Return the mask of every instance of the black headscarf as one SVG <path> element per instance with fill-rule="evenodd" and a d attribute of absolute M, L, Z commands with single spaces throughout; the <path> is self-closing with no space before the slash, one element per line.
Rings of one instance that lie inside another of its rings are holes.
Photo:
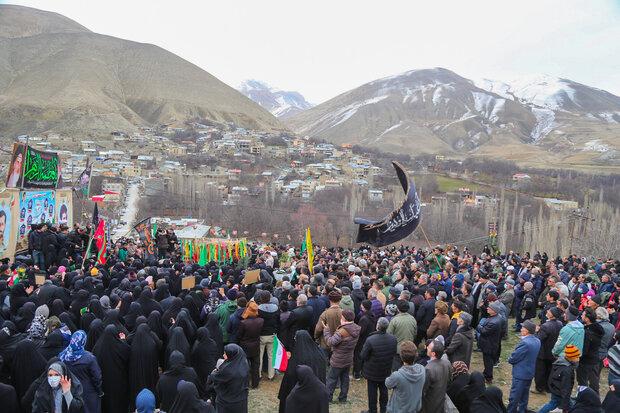
<path fill-rule="evenodd" d="M 188 341 L 182 328 L 180 327 L 173 327 L 170 331 L 168 342 L 165 353 L 167 361 L 169 359 L 171 354 L 175 351 L 181 352 L 186 360 L 189 360 L 190 356 L 190 346 Z"/>
<path fill-rule="evenodd" d="M 159 375 L 158 368 L 160 359 L 159 354 L 162 346 L 161 342 L 151 330 L 147 324 L 141 324 L 137 328 L 132 340 L 131 345 L 129 368 L 129 377 L 130 399 L 133 411 L 136 396 L 142 389 L 146 388 L 155 393 L 157 383 Z"/>
<path fill-rule="evenodd" d="M 0 405 L 2 406 L 3 412 L 10 413 L 20 413 L 20 407 L 18 399 L 16 393 L 15 389 L 11 386 L 0 382 Z"/>
<path fill-rule="evenodd" d="M 80 289 L 76 294 L 75 298 L 73 300 L 70 305 L 70 311 L 73 316 L 74 320 L 80 320 L 81 314 L 81 310 L 86 307 L 88 307 L 89 301 L 89 295 L 88 291 Z"/>
<path fill-rule="evenodd" d="M 102 320 L 96 319 L 90 324 L 89 330 L 87 334 L 87 341 L 85 347 L 86 351 L 92 351 L 103 332 L 105 327 Z"/>
<path fill-rule="evenodd" d="M 169 367 L 160 377 L 156 386 L 158 398 L 161 402 L 160 408 L 164 411 L 169 411 L 170 408 L 175 398 L 177 385 L 180 380 L 190 381 L 196 385 L 198 380 L 194 369 L 185 365 L 185 357 L 178 351 L 173 351 L 168 360 Z"/>
<path fill-rule="evenodd" d="M 485 383 L 484 376 L 479 372 L 472 372 L 469 376 L 469 381 L 456 396 L 452 401 L 459 410 L 459 412 L 465 413 L 469 413 L 472 401 L 481 396 L 485 390 Z"/>
<path fill-rule="evenodd" d="M 288 364 L 287 369 L 282 380 L 278 394 L 280 402 L 280 413 L 285 411 L 286 400 L 290 392 L 297 383 L 296 368 L 299 365 L 304 365 L 310 367 L 321 382 L 325 383 L 326 377 L 326 369 L 327 361 L 324 354 L 306 330 L 298 330 L 295 335 L 295 346 Z"/>
<path fill-rule="evenodd" d="M 54 316 L 59 317 L 61 313 L 63 313 L 65 310 L 64 304 L 62 300 L 60 299 L 54 299 L 52 303 L 50 308 L 50 312 L 49 317 Z"/>
<path fill-rule="evenodd" d="M 33 321 L 36 310 L 36 303 L 28 301 L 18 310 L 17 315 L 14 319 L 15 324 L 19 332 L 26 332 L 31 322 Z"/>
<path fill-rule="evenodd" d="M 130 347 L 124 341 L 119 338 L 119 333 L 117 327 L 112 324 L 106 326 L 103 333 L 97 342 L 92 352 L 97 359 L 98 364 L 101 370 L 104 395 L 102 399 L 102 411 L 106 412 L 121 413 L 129 411 L 129 386 L 128 373 L 130 357 Z"/>
<path fill-rule="evenodd" d="M 223 354 L 222 353 L 218 353 L 217 346 L 214 340 L 211 339 L 207 328 L 202 327 L 197 330 L 197 337 L 191 352 L 191 363 L 197 374 L 201 383 L 205 384 L 209 375 L 213 370 L 219 357 Z"/>
<path fill-rule="evenodd" d="M 177 393 L 173 403 L 168 413 L 209 413 L 214 411 L 212 406 L 199 398 L 198 390 L 193 383 L 182 380 L 177 383 Z"/>
<path fill-rule="evenodd" d="M 169 289 L 167 284 L 164 283 L 158 286 L 157 285 L 154 295 L 154 299 L 159 302 L 170 296 Z"/>
<path fill-rule="evenodd" d="M 33 381 L 39 377 L 44 372 L 47 362 L 37 350 L 36 346 L 32 340 L 24 340 L 17 345 L 12 362 L 12 373 L 14 386 L 20 401 Z"/>
<path fill-rule="evenodd" d="M 106 313 L 106 316 L 103 321 L 103 325 L 104 327 L 111 324 L 115 325 L 120 333 L 128 334 L 128 330 L 121 324 L 120 319 L 120 313 L 118 309 L 112 309 Z"/>
<path fill-rule="evenodd" d="M 301 412 L 316 413 L 329 413 L 329 393 L 325 385 L 315 375 L 311 367 L 299 364 L 296 368 L 297 383 L 288 396 L 286 400 L 286 406 L 285 413 L 297 413 Z"/>
<path fill-rule="evenodd" d="M 141 293 L 137 301 L 141 306 L 143 314 L 146 316 L 150 314 L 152 311 L 156 311 L 163 312 L 161 306 L 158 302 L 153 299 L 153 294 L 151 288 L 145 288 Z"/>
<path fill-rule="evenodd" d="M 189 343 L 193 344 L 195 338 L 196 330 L 196 326 L 186 309 L 182 309 L 177 315 L 175 323 L 172 327 L 180 327 L 182 328 Z"/>
<path fill-rule="evenodd" d="M 164 326 L 162 322 L 161 313 L 158 311 L 152 311 L 147 318 L 147 323 L 152 331 L 163 341 L 167 336 L 167 331 Z"/>
<path fill-rule="evenodd" d="M 245 354 L 241 347 L 236 344 L 227 344 L 224 349 L 227 358 L 218 369 L 209 376 L 209 382 L 213 384 L 214 389 L 216 393 L 216 404 L 221 405 L 234 404 L 247 400 L 248 394 L 249 365 Z"/>
<path fill-rule="evenodd" d="M 578 392 L 575 404 L 570 408 L 569 413 L 602 413 L 601 404 L 599 396 L 592 388 L 587 387 L 577 391 Z"/>
<path fill-rule="evenodd" d="M 222 355 L 224 351 L 223 335 L 218 323 L 218 319 L 217 314 L 213 313 L 208 316 L 206 327 L 209 331 L 210 337 L 215 341 L 217 348 L 218 355 Z"/>
<path fill-rule="evenodd" d="M 59 329 L 55 329 L 49 334 L 47 336 L 43 345 L 39 348 L 39 352 L 45 360 L 49 360 L 53 357 L 57 357 L 62 350 L 66 347 L 63 342 L 63 337 L 61 332 Z"/>
<path fill-rule="evenodd" d="M 501 390 L 494 386 L 489 386 L 484 390 L 483 394 L 474 400 L 471 404 L 470 411 L 478 413 L 506 413 L 506 408 L 503 402 L 503 395 Z"/>
<path fill-rule="evenodd" d="M 162 321 L 164 325 L 169 328 L 173 323 L 172 319 L 176 319 L 177 316 L 182 307 L 183 301 L 178 297 L 174 297 L 169 308 L 165 311 L 162 317 Z"/>
<path fill-rule="evenodd" d="M 183 307 L 188 311 L 189 315 L 195 324 L 200 324 L 200 307 L 195 303 L 197 302 L 189 294 L 184 297 L 183 302 Z"/>
<path fill-rule="evenodd" d="M 136 319 L 142 315 L 142 311 L 141 306 L 138 302 L 131 302 L 129 311 L 124 317 L 124 323 L 127 329 L 131 332 L 135 330 L 136 326 Z"/>

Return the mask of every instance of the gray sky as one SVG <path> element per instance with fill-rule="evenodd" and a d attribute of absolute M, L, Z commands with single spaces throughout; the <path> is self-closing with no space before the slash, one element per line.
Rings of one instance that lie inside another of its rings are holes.
<path fill-rule="evenodd" d="M 143 0 L 28 0 L 7 2 L 58 12 L 99 33 L 158 45 L 196 64 L 235 88 L 244 79 L 253 78 L 267 82 L 282 89 L 297 90 L 313 103 L 319 103 L 371 80 L 413 69 L 442 66 L 470 78 L 489 78 L 507 81 L 524 75 L 545 74 L 563 77 L 620 94 L 620 0 L 386 0 L 382 1 L 348 0 L 179 0 L 172 1 Z"/>

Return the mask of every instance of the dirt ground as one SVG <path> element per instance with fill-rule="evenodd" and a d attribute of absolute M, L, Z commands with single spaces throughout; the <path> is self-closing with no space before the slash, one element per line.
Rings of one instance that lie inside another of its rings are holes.
<path fill-rule="evenodd" d="M 249 391 L 249 412 L 264 413 L 277 412 L 279 401 L 277 396 L 282 376 L 277 374 L 273 382 L 263 378 L 258 389 Z M 502 342 L 502 353 L 500 366 L 494 370 L 494 384 L 503 391 L 504 399 L 507 405 L 511 381 L 511 366 L 507 362 L 508 357 L 515 347 L 518 340 L 518 334 L 509 333 L 509 338 Z M 351 379 L 347 404 L 330 404 L 330 413 L 357 413 L 368 409 L 366 383 L 364 379 L 357 381 Z M 530 393 L 529 408 L 536 411 L 549 400 L 550 396 Z M 471 368 L 475 371 L 483 371 L 483 366 L 481 353 L 474 352 Z M 607 379 L 607 368 L 601 374 L 601 393 L 604 397 L 608 390 Z M 577 391 L 575 386 L 572 391 Z M 336 390 L 336 396 L 340 390 Z"/>

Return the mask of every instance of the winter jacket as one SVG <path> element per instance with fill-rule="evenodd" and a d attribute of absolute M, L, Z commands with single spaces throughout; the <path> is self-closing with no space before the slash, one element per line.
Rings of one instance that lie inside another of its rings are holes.
<path fill-rule="evenodd" d="M 613 341 L 613 337 L 615 332 L 614 326 L 608 321 L 599 321 L 598 323 L 603 329 L 603 335 L 601 340 L 601 344 L 599 350 L 599 360 L 603 360 L 607 355 L 608 350 L 610 346 Z"/>
<path fill-rule="evenodd" d="M 82 386 L 82 398 L 84 406 L 84 413 L 95 413 L 100 411 L 102 390 L 102 377 L 100 368 L 94 355 L 86 351 L 79 359 L 74 361 L 65 363 L 69 371 L 78 378 Z"/>
<path fill-rule="evenodd" d="M 480 331 L 479 343 L 479 347 L 482 352 L 486 354 L 495 355 L 498 351 L 501 338 L 503 319 L 498 315 L 488 318 L 486 322 Z"/>
<path fill-rule="evenodd" d="M 354 350 L 359 337 L 360 327 L 353 323 L 348 323 L 341 326 L 332 334 L 328 326 L 323 330 L 327 345 L 332 349 L 332 355 L 330 359 L 330 367 L 343 368 L 351 366 L 353 363 Z"/>
<path fill-rule="evenodd" d="M 366 340 L 370 334 L 376 330 L 376 320 L 373 313 L 369 311 L 370 312 L 364 312 L 357 323 L 360 327 L 360 333 L 357 345 L 356 351 L 361 351 Z"/>
<path fill-rule="evenodd" d="M 324 301 L 318 297 L 310 297 L 307 301 L 307 305 L 313 309 L 312 329 L 313 331 L 318 321 L 320 315 L 325 311 L 326 307 Z"/>
<path fill-rule="evenodd" d="M 382 382 L 391 374 L 391 368 L 392 362 L 397 350 L 397 341 L 394 336 L 385 332 L 376 331 L 367 338 L 360 355 L 363 365 L 363 375 L 368 380 Z"/>
<path fill-rule="evenodd" d="M 542 324 L 537 334 L 536 335 L 539 339 L 541 343 L 540 352 L 539 350 L 538 357 L 539 359 L 550 360 L 554 360 L 555 358 L 552 353 L 553 348 L 557 340 L 563 325 L 560 321 L 555 319 L 553 320 L 549 320 Z"/>
<path fill-rule="evenodd" d="M 584 328 L 582 323 L 576 320 L 567 323 L 560 331 L 558 338 L 552 350 L 552 354 L 557 357 L 560 356 L 564 356 L 564 350 L 567 345 L 572 344 L 579 348 L 581 354 L 583 354 L 584 340 Z"/>
<path fill-rule="evenodd" d="M 298 307 L 291 311 L 287 319 L 282 325 L 280 332 L 280 338 L 288 352 L 292 351 L 295 345 L 294 341 L 295 333 L 299 330 L 306 330 L 311 334 L 313 333 L 312 329 L 313 311 L 312 307 L 307 305 Z"/>
<path fill-rule="evenodd" d="M 247 357 L 255 357 L 259 355 L 260 345 L 260 337 L 264 321 L 261 317 L 253 317 L 241 320 L 237 333 L 237 340 L 239 344 L 243 349 Z"/>
<path fill-rule="evenodd" d="M 230 315 L 227 329 L 228 335 L 228 339 L 230 343 L 237 343 L 237 333 L 241 319 L 242 315 L 246 308 L 237 308 L 235 312 Z"/>
<path fill-rule="evenodd" d="M 459 328 L 453 337 L 445 351 L 448 356 L 450 361 L 453 363 L 457 361 L 463 361 L 469 368 L 471 360 L 473 348 L 474 333 L 473 329 L 469 328 L 464 331 Z"/>
<path fill-rule="evenodd" d="M 331 331 L 336 331 L 336 330 L 340 324 L 342 312 L 342 309 L 337 305 L 332 305 L 321 314 L 315 328 L 314 334 L 314 338 L 319 340 L 320 346 L 323 348 L 327 348 L 326 340 L 324 336 L 323 329 L 323 323 L 326 323 L 330 330 Z"/>
<path fill-rule="evenodd" d="M 422 394 L 424 386 L 426 374 L 425 368 L 418 364 L 412 365 L 404 365 L 385 379 L 385 384 L 388 389 L 394 389 L 387 405 L 387 413 L 399 413 L 403 412 L 412 413 L 416 413 L 420 411 L 422 407 Z"/>
<path fill-rule="evenodd" d="M 444 314 L 437 314 L 433 319 L 430 324 L 429 328 L 427 329 L 426 336 L 429 339 L 433 339 L 440 335 L 441 335 L 445 338 L 447 336 L 450 324 L 450 319 L 448 315 Z"/>
<path fill-rule="evenodd" d="M 219 305 L 216 310 L 215 313 L 218 319 L 218 323 L 222 332 L 223 338 L 223 343 L 229 343 L 228 332 L 228 326 L 230 317 L 237 309 L 237 305 L 236 300 L 229 300 Z"/>
<path fill-rule="evenodd" d="M 575 378 L 575 374 L 576 364 L 569 361 L 563 357 L 559 357 L 552 365 L 552 369 L 548 379 L 548 384 L 550 391 L 553 395 L 560 396 L 561 400 L 559 407 L 564 410 L 567 410 L 570 404 L 570 398 Z"/>
<path fill-rule="evenodd" d="M 398 344 L 397 351 L 400 355 L 400 345 L 402 342 L 407 340 L 412 341 L 415 339 L 417 332 L 417 326 L 416 319 L 408 313 L 399 313 L 391 320 L 389 324 L 387 329 L 387 333 L 394 335 L 396 337 Z"/>
<path fill-rule="evenodd" d="M 422 407 L 422 412 L 429 413 L 444 412 L 445 398 L 448 385 L 451 379 L 451 372 L 452 370 L 450 362 L 446 359 L 443 358 L 429 361 L 425 368 L 426 374 L 423 392 Z"/>
<path fill-rule="evenodd" d="M 355 307 L 351 296 L 349 295 L 343 295 L 339 305 L 342 310 L 348 309 L 354 312 L 355 311 Z"/>
<path fill-rule="evenodd" d="M 583 352 L 580 359 L 580 364 L 597 364 L 600 362 L 599 357 L 599 350 L 601 345 L 601 341 L 604 333 L 603 329 L 599 323 L 593 323 L 584 327 L 584 339 Z"/>
<path fill-rule="evenodd" d="M 434 317 L 435 307 L 435 299 L 426 299 L 421 305 L 418 309 L 416 315 L 417 326 L 419 325 L 420 330 L 426 331 L 429 327 Z"/>
<path fill-rule="evenodd" d="M 522 300 L 520 305 L 521 319 L 523 321 L 535 318 L 536 316 L 537 302 L 536 297 L 533 291 L 529 291 L 531 292 L 526 293 Z"/>
<path fill-rule="evenodd" d="M 351 292 L 351 296 L 354 306 L 354 312 L 356 315 L 360 312 L 361 306 L 361 302 L 365 300 L 367 298 L 366 297 L 362 289 L 353 289 Z"/>
<path fill-rule="evenodd" d="M 512 377 L 515 378 L 525 380 L 531 380 L 534 376 L 537 356 L 539 352 L 541 344 L 539 339 L 533 335 L 527 335 L 522 338 L 509 358 L 508 362 L 513 366 L 512 371 Z"/>
<path fill-rule="evenodd" d="M 498 298 L 499 301 L 503 303 L 506 307 L 508 311 L 508 315 L 512 313 L 512 308 L 515 298 L 515 296 L 514 289 L 510 288 L 512 289 L 507 289 L 502 292 Z"/>
<path fill-rule="evenodd" d="M 263 336 L 270 336 L 277 333 L 280 328 L 280 313 L 277 305 L 270 303 L 263 303 L 258 306 L 259 310 L 259 317 L 264 320 L 263 326 L 260 335 Z"/>

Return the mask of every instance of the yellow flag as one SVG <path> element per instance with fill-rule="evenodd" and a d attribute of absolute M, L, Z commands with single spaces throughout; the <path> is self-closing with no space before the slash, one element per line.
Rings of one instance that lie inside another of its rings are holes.
<path fill-rule="evenodd" d="M 309 226 L 307 229 L 306 236 L 306 246 L 308 258 L 308 262 L 310 273 L 311 274 L 313 274 L 313 266 L 314 258 L 312 241 L 311 234 Z"/>

